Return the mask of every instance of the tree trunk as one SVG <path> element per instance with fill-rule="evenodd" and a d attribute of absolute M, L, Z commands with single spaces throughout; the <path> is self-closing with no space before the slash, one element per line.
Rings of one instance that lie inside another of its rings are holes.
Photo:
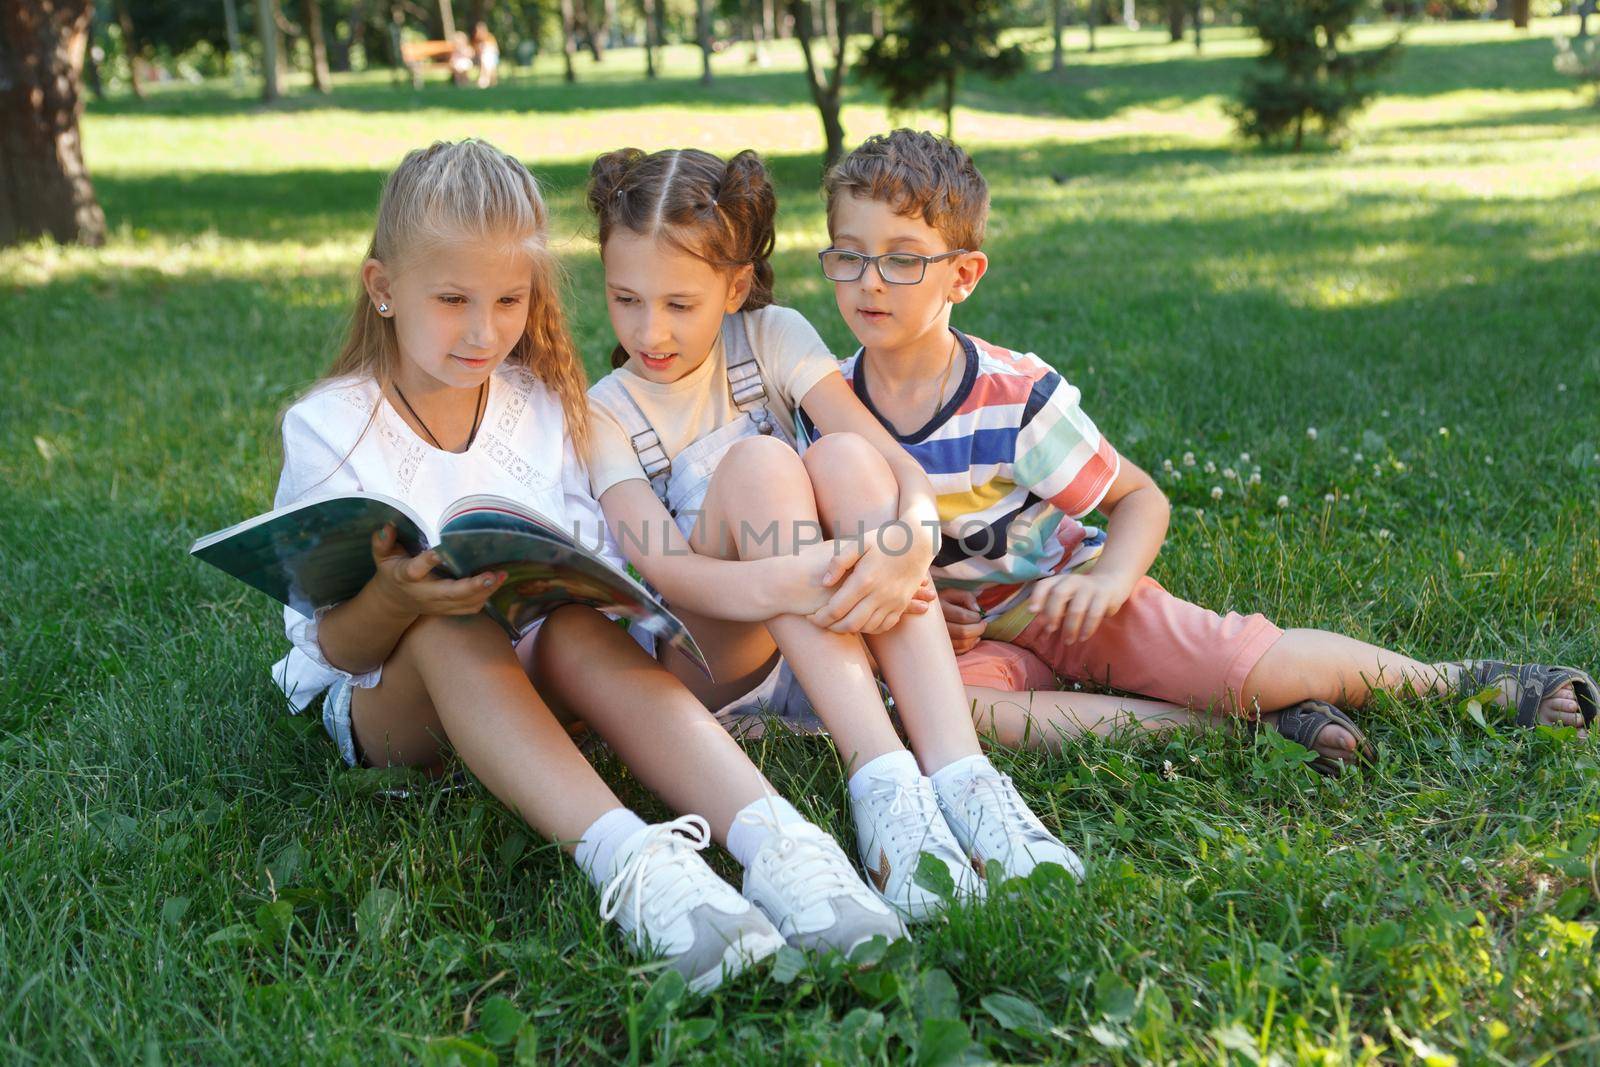
<path fill-rule="evenodd" d="M 442 40 L 453 41 L 456 30 L 451 0 L 440 0 L 438 5 L 442 35 Z"/>
<path fill-rule="evenodd" d="M 276 0 L 257 0 L 257 20 L 258 34 L 263 52 L 262 59 L 263 85 L 262 100 L 266 103 L 274 103 L 280 97 L 280 65 L 277 50 L 279 39 L 276 15 Z"/>
<path fill-rule="evenodd" d="M 564 65 L 564 79 L 570 83 L 576 80 L 573 60 L 576 47 L 574 39 L 574 23 L 573 0 L 560 0 L 559 10 L 561 22 L 562 42 Z"/>
<path fill-rule="evenodd" d="M 330 94 L 332 87 L 320 5 L 320 0 L 303 0 L 302 17 L 305 24 L 305 32 L 309 46 L 314 89 L 319 93 Z"/>
<path fill-rule="evenodd" d="M 946 138 L 954 141 L 953 114 L 956 96 L 956 70 L 950 69 L 944 74 L 944 97 L 943 104 L 946 121 Z"/>
<path fill-rule="evenodd" d="M 844 154 L 844 133 L 840 116 L 842 87 L 846 65 L 845 41 L 841 40 L 834 44 L 835 67 L 824 79 L 813 50 L 813 28 L 809 0 L 788 0 L 787 6 L 794 34 L 801 46 L 807 83 L 814 103 L 818 110 L 825 136 L 824 173 L 836 163 Z"/>
<path fill-rule="evenodd" d="M 751 45 L 749 60 L 750 65 L 766 68 L 770 61 L 766 51 L 767 31 L 766 8 L 770 0 L 747 0 L 747 6 Z"/>
<path fill-rule="evenodd" d="M 1136 12 L 1135 0 L 1123 0 L 1123 13 L 1122 20 L 1124 27 L 1130 29 L 1139 29 L 1139 24 Z"/>
<path fill-rule="evenodd" d="M 1086 23 L 1088 35 L 1088 52 L 1095 53 L 1097 49 L 1096 29 L 1102 17 L 1100 4 L 1103 0 L 1089 0 L 1086 12 Z"/>
<path fill-rule="evenodd" d="M 696 36 L 702 51 L 702 72 L 699 83 L 704 86 L 712 84 L 713 78 L 711 62 L 712 49 L 711 18 L 709 7 L 709 0 L 696 0 L 695 10 L 696 26 Z"/>
<path fill-rule="evenodd" d="M 1051 71 L 1054 75 L 1061 73 L 1064 68 L 1064 36 L 1065 0 L 1052 0 L 1052 48 Z"/>
<path fill-rule="evenodd" d="M 1511 20 L 1514 27 L 1520 29 L 1527 29 L 1530 23 L 1531 7 L 1531 0 L 1510 0 Z"/>
<path fill-rule="evenodd" d="M 123 49 L 128 61 L 130 76 L 130 88 L 135 97 L 142 100 L 145 95 L 137 64 L 139 52 L 135 29 L 126 0 L 114 0 L 114 10 L 121 33 Z"/>
<path fill-rule="evenodd" d="M 83 161 L 79 124 L 83 103 L 78 81 L 87 46 L 93 0 L 36 0 L 30 3 L 0 3 L 0 247 L 48 235 L 59 242 L 98 246 L 104 243 L 106 224 Z"/>
<path fill-rule="evenodd" d="M 1182 41 L 1184 37 L 1186 20 L 1186 7 L 1189 0 L 1166 0 L 1166 12 L 1171 43 L 1177 43 Z"/>
<path fill-rule="evenodd" d="M 641 0 L 641 14 L 643 21 L 643 41 L 647 79 L 655 79 L 657 75 L 654 41 L 655 12 L 656 6 L 662 0 Z"/>
<path fill-rule="evenodd" d="M 1191 15 L 1193 25 L 1195 50 L 1198 55 L 1202 52 L 1202 29 L 1204 8 L 1203 0 L 1194 0 Z"/>
<path fill-rule="evenodd" d="M 96 100 L 104 100 L 104 89 L 98 63 L 95 58 L 94 10 L 91 5 L 90 25 L 86 31 L 86 40 L 84 64 L 84 80 Z"/>
<path fill-rule="evenodd" d="M 337 38 L 330 59 L 330 66 L 337 71 L 350 72 L 353 68 L 353 54 L 355 49 L 363 44 L 366 28 L 366 0 L 354 0 L 348 16 L 348 31 L 344 36 Z M 372 66 L 369 60 L 367 66 Z"/>

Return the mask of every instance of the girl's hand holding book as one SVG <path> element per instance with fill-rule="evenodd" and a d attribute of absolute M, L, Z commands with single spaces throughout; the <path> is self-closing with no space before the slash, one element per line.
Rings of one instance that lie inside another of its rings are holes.
<path fill-rule="evenodd" d="M 438 556 L 430 549 L 411 557 L 398 542 L 394 526 L 390 523 L 375 533 L 372 540 L 373 558 L 378 570 L 371 582 L 375 592 L 401 616 L 437 615 L 471 615 L 481 611 L 487 601 L 506 579 L 505 572 L 488 572 L 461 579 L 436 578 L 433 571 L 441 564 Z"/>

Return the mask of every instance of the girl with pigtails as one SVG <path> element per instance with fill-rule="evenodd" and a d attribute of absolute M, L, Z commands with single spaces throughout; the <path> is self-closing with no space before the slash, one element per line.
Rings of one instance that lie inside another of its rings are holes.
<path fill-rule="evenodd" d="M 590 483 L 622 552 L 685 621 L 708 658 L 714 682 L 668 649 L 665 663 L 726 723 L 759 709 L 802 727 L 825 727 L 850 771 L 849 791 L 862 863 L 877 893 L 906 920 L 922 920 L 943 903 L 913 881 L 920 853 L 929 853 L 948 867 L 960 899 L 983 895 L 981 872 L 991 860 L 1012 876 L 1049 862 L 1080 874 L 1081 862 L 1031 812 L 1010 781 L 982 755 L 949 640 L 925 579 L 937 547 L 939 518 L 928 478 L 853 394 L 814 328 L 797 312 L 774 303 L 772 266 L 776 201 L 765 167 L 752 151 L 724 160 L 703 151 L 622 149 L 595 160 L 587 196 L 597 220 L 609 315 L 617 339 L 612 373 L 591 388 Z M 911 743 L 908 751 L 890 719 L 873 672 L 876 661 Z M 801 409 L 823 435 L 801 454 L 796 448 L 795 417 Z M 776 831 L 799 817 L 791 809 L 772 806 Z"/>

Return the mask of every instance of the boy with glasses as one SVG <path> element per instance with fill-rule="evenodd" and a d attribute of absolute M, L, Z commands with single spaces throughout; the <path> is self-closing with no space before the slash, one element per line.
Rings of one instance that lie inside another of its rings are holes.
<path fill-rule="evenodd" d="M 823 274 L 834 283 L 839 310 L 863 347 L 841 367 L 855 393 L 928 473 L 936 494 L 944 538 L 932 570 L 978 722 L 1006 744 L 1057 745 L 1062 734 L 1108 729 L 1129 717 L 1151 729 L 1202 720 L 1210 710 L 1260 717 L 1315 753 L 1317 768 L 1331 774 L 1373 752 L 1359 728 L 1336 704 L 1360 708 L 1374 689 L 1411 689 L 1419 695 L 1500 687 L 1502 702 L 1516 707 L 1518 723 L 1587 726 L 1596 714 L 1596 686 L 1582 671 L 1486 661 L 1428 664 L 1340 635 L 1314 630 L 1281 630 L 1260 614 L 1224 616 L 1174 597 L 1146 574 L 1164 539 L 1171 508 L 1152 478 L 1114 449 L 1079 406 L 1079 391 L 1041 359 L 968 336 L 949 325 L 952 308 L 970 296 L 988 268 L 982 246 L 989 203 L 986 182 L 967 153 L 945 138 L 903 129 L 865 141 L 825 177 L 831 246 L 819 254 Z M 1056 675 L 1114 686 L 1155 700 L 1135 700 L 1057 691 Z M 1079 521 L 1096 509 L 1107 518 L 1104 531 Z"/>

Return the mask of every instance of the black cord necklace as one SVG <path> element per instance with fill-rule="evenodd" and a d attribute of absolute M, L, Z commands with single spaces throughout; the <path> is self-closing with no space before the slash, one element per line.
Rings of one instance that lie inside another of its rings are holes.
<path fill-rule="evenodd" d="M 391 382 L 398 397 L 434 446 L 442 451 L 446 451 L 437 438 L 405 396 L 397 382 Z M 487 387 L 487 381 L 481 384 L 475 408 L 475 417 L 463 452 L 470 450 L 480 426 L 485 407 L 484 398 Z"/>

